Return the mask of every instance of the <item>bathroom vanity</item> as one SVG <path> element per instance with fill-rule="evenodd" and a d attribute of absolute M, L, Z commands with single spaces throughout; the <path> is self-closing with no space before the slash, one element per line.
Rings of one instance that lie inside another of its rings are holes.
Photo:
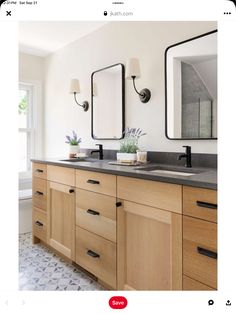
<path fill-rule="evenodd" d="M 107 160 L 101 161 L 73 162 L 46 160 L 33 160 L 33 243 L 41 241 L 98 278 L 108 289 L 121 290 L 213 290 L 217 289 L 217 207 L 216 170 L 211 170 L 187 176 L 175 175 L 165 175 L 133 167 L 110 165 Z"/>

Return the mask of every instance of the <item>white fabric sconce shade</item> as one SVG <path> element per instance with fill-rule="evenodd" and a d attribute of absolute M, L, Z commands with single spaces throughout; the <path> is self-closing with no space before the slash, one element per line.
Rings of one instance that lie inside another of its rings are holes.
<path fill-rule="evenodd" d="M 132 77 L 139 78 L 140 78 L 141 74 L 140 73 L 140 68 L 139 59 L 137 58 L 131 58 L 127 61 L 126 66 L 126 79 L 132 79 Z"/>
<path fill-rule="evenodd" d="M 135 79 L 140 78 L 141 74 L 140 73 L 140 68 L 139 59 L 137 58 L 131 58 L 127 61 L 126 66 L 126 79 L 133 80 L 133 86 L 135 91 L 139 96 L 141 102 L 146 103 L 150 100 L 151 96 L 151 93 L 149 89 L 145 88 L 143 89 L 139 92 L 136 87 L 135 80 Z"/>
<path fill-rule="evenodd" d="M 74 99 L 77 105 L 78 105 L 84 109 L 84 111 L 88 111 L 89 105 L 88 101 L 84 101 L 82 104 L 82 105 L 77 101 L 76 96 L 77 93 L 80 93 L 80 87 L 79 80 L 77 79 L 71 79 L 70 86 L 70 93 L 74 94 Z"/>
<path fill-rule="evenodd" d="M 71 79 L 70 86 L 70 93 L 80 93 L 80 87 L 79 80 L 77 79 Z"/>

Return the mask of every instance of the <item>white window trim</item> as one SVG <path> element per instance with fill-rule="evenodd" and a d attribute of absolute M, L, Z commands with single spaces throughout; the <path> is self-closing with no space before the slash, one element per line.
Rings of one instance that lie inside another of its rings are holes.
<path fill-rule="evenodd" d="M 27 100 L 29 105 L 28 108 L 27 123 L 27 127 L 25 128 L 19 128 L 19 132 L 25 133 L 27 137 L 27 144 L 28 144 L 27 151 L 30 149 L 29 156 L 27 153 L 27 169 L 30 169 L 30 156 L 34 155 L 34 149 L 35 145 L 34 136 L 35 131 L 34 118 L 33 113 L 34 115 L 34 110 L 33 106 L 34 102 L 34 88 L 32 85 L 21 83 L 20 85 L 19 83 L 19 88 L 27 91 L 29 96 L 28 100 Z M 20 173 L 21 176 L 28 177 L 30 171 L 25 171 Z M 29 142 L 28 140 L 29 138 L 30 140 Z M 29 148 L 29 144 L 31 144 L 30 146 Z"/>
<path fill-rule="evenodd" d="M 31 134 L 31 138 L 33 142 L 31 149 L 30 155 L 30 159 L 33 158 L 38 158 L 42 157 L 43 153 L 43 144 L 42 140 L 43 136 L 43 119 L 42 96 L 42 82 L 40 81 L 35 81 L 26 79 L 22 79 L 19 83 L 19 87 L 22 86 L 26 86 L 28 85 L 32 90 L 33 99 L 32 100 L 32 109 L 33 111 L 31 123 L 33 131 Z M 21 172 L 19 173 L 19 177 L 20 181 L 24 181 L 30 179 L 32 175 L 30 170 L 25 172 Z M 23 129 L 26 130 L 28 129 Z"/>

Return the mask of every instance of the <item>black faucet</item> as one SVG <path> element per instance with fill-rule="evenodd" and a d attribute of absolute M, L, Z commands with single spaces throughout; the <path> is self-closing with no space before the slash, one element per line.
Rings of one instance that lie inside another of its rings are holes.
<path fill-rule="evenodd" d="M 94 153 L 99 153 L 99 160 L 103 160 L 103 145 L 101 144 L 95 144 L 100 147 L 98 148 L 100 149 L 91 151 L 90 155 L 91 154 L 92 155 Z"/>
<path fill-rule="evenodd" d="M 185 167 L 192 167 L 191 160 L 191 146 L 182 146 L 186 148 L 186 150 L 185 154 L 183 154 L 179 155 L 177 159 L 180 160 L 183 158 L 186 158 L 186 162 Z"/>

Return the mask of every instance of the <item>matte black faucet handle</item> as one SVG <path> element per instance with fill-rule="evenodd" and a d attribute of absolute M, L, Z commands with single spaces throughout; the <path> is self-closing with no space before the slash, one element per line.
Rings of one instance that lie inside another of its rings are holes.
<path fill-rule="evenodd" d="M 186 148 L 186 152 L 191 152 L 191 146 L 186 145 L 182 146 L 182 147 Z"/>
<path fill-rule="evenodd" d="M 94 145 L 99 146 L 99 149 L 103 147 L 103 145 L 101 144 L 96 144 Z"/>

